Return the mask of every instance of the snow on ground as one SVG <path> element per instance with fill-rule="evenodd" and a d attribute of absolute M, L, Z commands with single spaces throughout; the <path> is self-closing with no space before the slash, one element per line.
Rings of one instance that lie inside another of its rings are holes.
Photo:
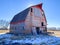
<path fill-rule="evenodd" d="M 46 35 L 41 35 L 31 36 L 33 35 L 28 36 L 24 36 L 24 38 L 17 40 L 18 39 L 12 40 L 11 37 L 16 35 L 8 34 L 0 34 L 0 44 L 3 44 L 3 42 L 6 44 L 13 43 L 17 43 L 15 42 L 19 43 L 23 43 L 22 44 L 26 43 L 30 43 L 34 45 L 34 44 L 37 45 L 60 45 L 60 38 L 58 37 Z"/>

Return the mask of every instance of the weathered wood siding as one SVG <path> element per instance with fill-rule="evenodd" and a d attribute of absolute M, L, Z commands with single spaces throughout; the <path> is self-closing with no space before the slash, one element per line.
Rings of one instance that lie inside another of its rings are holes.
<path fill-rule="evenodd" d="M 32 20 L 32 25 L 38 27 L 42 26 L 41 25 L 41 14 L 40 9 L 34 8 L 33 7 L 33 11 Z"/>
<path fill-rule="evenodd" d="M 21 23 L 15 24 L 11 24 L 10 27 L 10 31 L 13 33 L 22 33 L 25 29 L 25 23 L 23 22 Z"/>

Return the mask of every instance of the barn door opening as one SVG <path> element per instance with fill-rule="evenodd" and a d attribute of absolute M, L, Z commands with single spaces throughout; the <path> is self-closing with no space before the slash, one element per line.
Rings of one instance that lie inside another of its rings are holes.
<path fill-rule="evenodd" d="M 41 22 L 41 26 L 44 26 L 44 22 Z"/>
<path fill-rule="evenodd" d="M 38 35 L 40 33 L 39 30 L 40 30 L 39 27 L 36 27 L 36 31 Z"/>

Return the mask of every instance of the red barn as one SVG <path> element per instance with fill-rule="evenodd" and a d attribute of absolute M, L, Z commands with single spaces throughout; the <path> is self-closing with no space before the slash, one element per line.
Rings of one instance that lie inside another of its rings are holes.
<path fill-rule="evenodd" d="M 10 23 L 10 31 L 11 33 L 20 34 L 35 34 L 46 33 L 47 31 L 47 22 L 44 11 L 42 8 L 42 2 L 41 4 L 35 5 L 28 8 L 19 13 L 14 16 Z"/>

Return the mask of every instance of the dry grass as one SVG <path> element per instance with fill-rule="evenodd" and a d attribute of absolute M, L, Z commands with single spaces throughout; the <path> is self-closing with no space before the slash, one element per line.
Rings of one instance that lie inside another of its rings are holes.
<path fill-rule="evenodd" d="M 53 30 L 48 30 L 48 32 L 53 32 L 55 33 L 51 35 L 55 36 L 60 37 L 60 31 L 58 30 L 59 31 Z M 0 34 L 3 34 L 9 32 L 9 30 L 0 30 Z"/>
<path fill-rule="evenodd" d="M 8 30 L 0 30 L 0 34 L 6 33 L 10 31 Z"/>
<path fill-rule="evenodd" d="M 60 37 L 60 30 L 56 31 L 57 30 L 48 30 L 48 32 L 53 32 L 55 33 L 51 35 L 55 36 Z"/>

